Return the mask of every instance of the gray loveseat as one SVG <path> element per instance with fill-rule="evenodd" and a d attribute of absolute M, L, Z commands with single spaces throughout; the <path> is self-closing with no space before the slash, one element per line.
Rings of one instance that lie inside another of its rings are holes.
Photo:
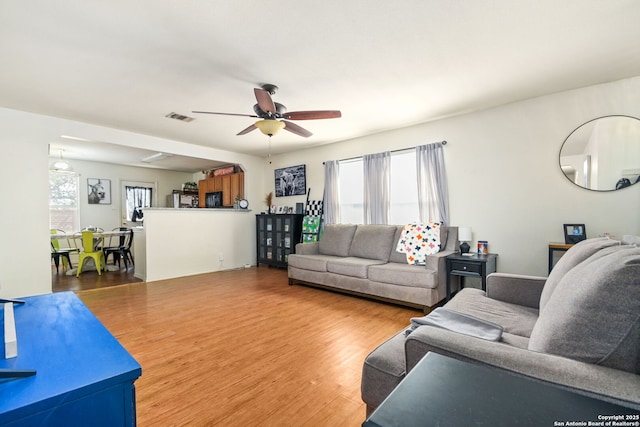
<path fill-rule="evenodd" d="M 446 275 L 445 256 L 454 253 L 459 243 L 457 239 L 457 227 L 440 227 L 441 250 L 436 254 L 427 256 L 426 265 L 411 265 L 407 263 L 406 255 L 395 251 L 403 226 L 389 225 L 365 225 L 333 224 L 326 226 L 319 242 L 296 244 L 296 253 L 288 256 L 288 276 L 290 285 L 300 283 L 378 299 L 423 309 L 426 313 L 446 297 Z"/>
<path fill-rule="evenodd" d="M 499 367 L 524 376 L 559 385 L 584 394 L 640 410 L 640 247 L 605 238 L 584 240 L 573 247 L 560 259 L 547 278 L 495 273 L 488 276 L 486 293 L 478 289 L 464 288 L 443 307 L 500 325 L 504 329 L 500 341 L 491 341 L 433 326 L 418 326 L 425 318 L 411 319 L 414 326 L 400 332 L 368 355 L 364 363 L 361 387 L 363 401 L 367 404 L 368 415 L 377 407 L 427 352 L 434 352 L 470 362 Z"/>

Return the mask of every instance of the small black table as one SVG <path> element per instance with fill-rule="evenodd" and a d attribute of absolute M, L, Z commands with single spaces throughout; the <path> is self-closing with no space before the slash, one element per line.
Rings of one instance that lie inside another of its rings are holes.
<path fill-rule="evenodd" d="M 482 281 L 482 290 L 486 291 L 486 281 L 487 275 L 496 271 L 497 258 L 498 254 L 489 254 L 485 255 L 473 254 L 467 256 L 460 254 L 454 254 L 446 256 L 446 269 L 447 273 L 446 290 L 446 300 L 448 301 L 451 297 L 451 288 L 450 275 L 461 276 L 461 289 L 464 285 L 464 277 L 480 277 Z"/>
<path fill-rule="evenodd" d="M 574 421 L 576 425 L 603 422 L 603 416 L 620 416 L 619 420 L 637 422 L 639 411 L 575 393 L 554 385 L 519 376 L 502 369 L 465 362 L 435 353 L 428 353 L 370 416 L 364 423 L 363 427 L 409 426 L 413 427 L 444 426 L 530 426 L 534 427 L 567 425 L 566 421 Z"/>

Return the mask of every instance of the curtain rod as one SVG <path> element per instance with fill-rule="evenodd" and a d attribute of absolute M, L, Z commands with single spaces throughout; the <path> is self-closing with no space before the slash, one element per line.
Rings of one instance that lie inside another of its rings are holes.
<path fill-rule="evenodd" d="M 390 153 L 394 153 L 398 152 L 405 151 L 416 148 L 417 147 L 410 147 L 406 148 L 394 150 L 391 150 Z M 338 160 L 339 162 L 344 161 L 346 161 L 358 159 L 363 157 L 363 155 L 359 156 L 357 156 L 349 158 L 341 159 Z M 443 146 L 447 144 L 447 140 L 442 140 L 444 141 L 440 141 L 440 142 Z M 323 166 L 326 162 L 322 162 Z"/>

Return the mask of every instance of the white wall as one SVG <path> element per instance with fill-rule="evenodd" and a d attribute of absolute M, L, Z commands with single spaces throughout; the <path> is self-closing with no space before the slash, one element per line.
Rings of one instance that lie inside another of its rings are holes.
<path fill-rule="evenodd" d="M 570 183 L 559 169 L 559 150 L 566 137 L 578 126 L 593 118 L 613 114 L 640 117 L 640 77 L 527 100 L 483 111 L 273 157 L 273 163 L 265 168 L 265 193 L 273 189 L 273 169 L 306 163 L 308 185 L 312 190 L 311 199 L 322 199 L 324 175 L 322 162 L 446 140 L 445 157 L 450 199 L 450 221 L 452 225 L 467 225 L 472 227 L 474 240 L 489 240 L 489 251 L 499 254 L 498 271 L 528 274 L 547 275 L 547 243 L 564 241 L 562 224 L 567 223 L 585 223 L 589 238 L 607 232 L 619 237 L 623 234 L 640 234 L 640 185 L 613 192 L 595 192 L 582 189 Z M 276 198 L 276 204 L 284 204 L 305 198 Z M 349 120 L 347 115 L 340 120 Z"/>
<path fill-rule="evenodd" d="M 156 183 L 157 187 L 157 194 L 153 197 L 158 199 L 153 207 L 166 207 L 166 196 L 175 189 L 181 190 L 183 182 L 193 181 L 193 174 L 184 172 L 169 171 L 158 169 L 124 166 L 105 163 L 73 160 L 68 160 L 75 172 L 79 174 L 80 198 L 80 223 L 81 227 L 92 225 L 101 227 L 107 231 L 122 225 L 121 213 L 122 209 L 122 181 L 134 181 Z M 111 204 L 89 204 L 87 178 L 109 179 L 111 187 Z"/>
<path fill-rule="evenodd" d="M 146 282 L 242 267 L 246 264 L 256 265 L 255 212 L 229 209 L 153 209 L 145 211 L 146 257 Z"/>
<path fill-rule="evenodd" d="M 0 171 L 0 222 L 3 230 L 0 248 L 0 296 L 7 297 L 26 296 L 51 292 L 51 281 L 48 200 L 49 196 L 48 181 L 49 160 L 48 155 L 48 144 L 65 135 L 129 146 L 238 164 L 245 170 L 245 196 L 253 207 L 261 204 L 262 198 L 264 160 L 256 157 L 210 148 L 114 129 L 7 109 L 0 109 L 0 150 L 4 164 Z M 115 176 L 119 173 L 93 169 L 87 165 L 87 171 L 81 166 L 81 189 L 87 178 L 94 178 L 94 172 L 109 174 L 105 178 L 112 177 L 112 192 L 118 185 Z M 100 209 L 98 215 L 107 212 L 102 220 L 106 223 L 118 217 L 112 208 Z"/>

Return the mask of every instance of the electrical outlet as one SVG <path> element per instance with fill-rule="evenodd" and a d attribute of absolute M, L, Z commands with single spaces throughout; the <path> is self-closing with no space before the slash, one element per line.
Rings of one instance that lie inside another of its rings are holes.
<path fill-rule="evenodd" d="M 219 256 L 219 261 L 222 261 L 220 262 L 224 261 L 224 257 L 223 253 L 220 253 Z"/>

